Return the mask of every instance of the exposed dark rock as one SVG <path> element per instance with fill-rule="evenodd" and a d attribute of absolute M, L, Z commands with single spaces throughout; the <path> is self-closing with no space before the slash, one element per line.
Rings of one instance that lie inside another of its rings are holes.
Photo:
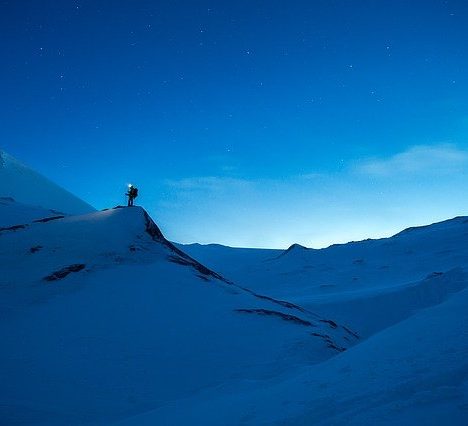
<path fill-rule="evenodd" d="M 329 337 L 328 335 L 315 332 L 311 333 L 312 336 L 320 337 L 326 339 L 330 339 L 330 335 Z"/>
<path fill-rule="evenodd" d="M 271 297 L 259 294 L 247 288 L 238 286 L 241 288 L 241 289 L 248 292 L 257 298 L 270 301 L 281 306 L 291 309 L 295 309 L 300 311 L 303 312 L 308 312 L 303 308 L 290 302 L 275 299 Z"/>
<path fill-rule="evenodd" d="M 329 335 L 318 333 L 311 333 L 312 336 L 320 337 L 326 344 L 327 347 L 335 350 L 339 352 L 342 352 L 346 350 L 346 348 L 338 346 L 331 338 Z M 345 337 L 343 338 L 345 339 L 349 341 L 350 340 Z"/>
<path fill-rule="evenodd" d="M 61 219 L 65 217 L 66 216 L 60 215 L 58 216 L 56 216 L 39 219 L 32 221 L 35 223 L 44 223 L 55 220 Z"/>
<path fill-rule="evenodd" d="M 343 352 L 347 349 L 342 347 L 341 347 L 332 342 L 328 342 L 330 343 L 327 343 L 327 347 L 335 350 L 339 352 Z"/>
<path fill-rule="evenodd" d="M 364 262 L 364 259 L 357 259 L 353 261 L 353 264 L 356 265 L 360 265 L 364 264 L 365 260 Z"/>
<path fill-rule="evenodd" d="M 152 239 L 162 244 L 172 251 L 175 255 L 168 256 L 169 261 L 183 265 L 192 267 L 204 276 L 208 276 L 219 280 L 229 284 L 233 284 L 232 283 L 217 273 L 209 269 L 179 249 L 172 243 L 165 238 L 158 227 L 145 210 L 143 210 L 145 221 L 145 229 Z"/>
<path fill-rule="evenodd" d="M 337 325 L 334 321 L 330 320 L 322 319 L 319 321 L 325 323 L 329 324 L 330 327 L 335 329 L 336 327 L 337 329 Z"/>
<path fill-rule="evenodd" d="M 31 252 L 29 253 L 35 253 L 42 249 L 44 247 L 42 246 L 39 245 L 31 247 L 29 251 Z"/>
<path fill-rule="evenodd" d="M 20 224 L 22 225 L 16 225 L 8 227 L 0 227 L 0 232 L 7 231 L 15 231 L 17 230 L 26 228 L 29 225 Z"/>
<path fill-rule="evenodd" d="M 342 326 L 345 331 L 353 336 L 357 339 L 359 339 L 360 338 L 358 334 L 347 327 L 346 326 Z"/>
<path fill-rule="evenodd" d="M 54 272 L 51 274 L 45 277 L 44 278 L 45 281 L 53 281 L 65 278 L 68 275 L 73 272 L 78 272 L 84 269 L 86 265 L 84 264 L 73 264 L 71 265 Z"/>
<path fill-rule="evenodd" d="M 179 250 L 168 241 L 169 248 L 173 248 L 176 250 L 172 250 L 177 254 L 168 256 L 168 260 L 173 263 L 176 263 L 184 266 L 188 266 L 192 267 L 198 271 L 198 272 L 206 277 L 208 276 L 222 281 L 226 283 L 231 284 L 230 282 L 220 275 L 201 264 L 184 253 Z"/>
<path fill-rule="evenodd" d="M 186 266 L 191 266 L 191 263 L 184 259 L 178 256 L 176 256 L 170 255 L 172 256 L 168 256 L 168 260 L 173 263 Z"/>
<path fill-rule="evenodd" d="M 143 211 L 145 219 L 146 231 L 153 239 L 154 240 L 165 243 L 166 242 L 168 242 L 165 238 L 160 230 L 153 220 L 150 217 L 146 211 Z"/>
<path fill-rule="evenodd" d="M 235 312 L 246 313 L 251 313 L 261 315 L 266 315 L 277 316 L 283 320 L 296 323 L 305 326 L 312 326 L 312 323 L 310 321 L 304 320 L 296 316 L 276 311 L 264 309 L 236 309 Z"/>

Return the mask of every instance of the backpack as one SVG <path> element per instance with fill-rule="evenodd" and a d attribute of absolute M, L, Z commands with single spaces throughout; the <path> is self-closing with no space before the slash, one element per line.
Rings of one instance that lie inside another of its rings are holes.
<path fill-rule="evenodd" d="M 132 194 L 135 199 L 138 195 L 138 190 L 137 188 L 133 188 L 132 193 Z"/>

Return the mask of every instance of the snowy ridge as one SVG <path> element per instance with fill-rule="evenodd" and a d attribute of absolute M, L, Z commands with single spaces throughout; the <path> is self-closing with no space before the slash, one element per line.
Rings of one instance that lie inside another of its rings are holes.
<path fill-rule="evenodd" d="M 104 424 L 132 415 L 135 409 L 146 411 L 171 400 L 185 397 L 200 389 L 218 386 L 230 380 L 260 380 L 286 371 L 292 365 L 314 364 L 334 356 L 360 341 L 357 334 L 348 328 L 289 302 L 272 298 L 238 285 L 203 265 L 167 241 L 155 223 L 141 207 L 119 208 L 77 216 L 68 216 L 27 223 L 21 228 L 0 232 L 0 268 L 8 273 L 0 277 L 2 321 L 0 325 L 0 335 L 8 350 L 0 353 L 0 380 L 3 384 L 4 403 L 0 408 L 0 417 L 10 423 L 85 424 L 89 422 Z M 34 367 L 24 370 L 17 360 L 20 355 L 23 363 Z"/>
<path fill-rule="evenodd" d="M 326 345 L 331 348 L 342 351 L 358 336 L 355 332 L 351 333 L 347 327 L 341 327 L 331 320 L 325 319 L 292 303 L 260 294 L 226 279 L 221 275 L 206 267 L 185 253 L 165 238 L 159 228 L 144 209 L 139 207 L 129 208 L 119 206 L 112 209 L 81 216 L 53 216 L 40 219 L 28 224 L 22 224 L 0 229 L 0 235 L 4 235 L 3 246 L 7 244 L 18 247 L 24 252 L 28 252 L 28 247 L 22 247 L 22 241 L 34 240 L 36 245 L 29 247 L 29 254 L 41 251 L 41 255 L 52 254 L 48 273 L 42 272 L 28 279 L 38 279 L 41 273 L 43 280 L 52 281 L 64 278 L 71 273 L 83 271 L 91 271 L 116 264 L 150 262 L 161 255 L 161 248 L 165 251 L 165 259 L 172 263 L 191 268 L 196 276 L 205 281 L 213 280 L 220 284 L 232 287 L 233 291 L 245 293 L 272 305 L 277 310 L 260 308 L 237 308 L 235 312 L 269 315 L 311 327 L 319 327 L 325 323 L 334 330 L 335 337 L 341 343 L 335 343 L 328 334 L 325 339 Z M 77 232 L 82 235 L 106 234 L 105 246 L 86 247 L 88 240 L 79 241 Z M 56 246 L 50 252 L 46 242 L 53 234 L 57 234 L 57 241 L 62 241 L 64 245 Z M 299 315 L 304 315 L 309 319 L 301 319 L 291 314 L 278 311 L 282 309 L 295 311 Z M 30 275 L 36 266 L 43 268 L 43 264 L 38 265 L 35 263 L 27 268 Z M 109 240 L 106 230 L 107 225 L 112 231 L 113 239 Z M 69 254 L 74 254 L 73 263 L 67 266 Z M 109 246 L 118 249 L 109 256 L 107 250 Z M 75 252 L 83 252 L 77 257 Z M 343 336 L 337 335 L 340 330 Z M 324 337 L 320 334 L 312 336 Z M 118 229 L 119 223 L 123 228 Z"/>
<path fill-rule="evenodd" d="M 0 149 L 0 197 L 6 198 L 10 198 L 20 203 L 33 206 L 40 208 L 57 210 L 65 214 L 82 214 L 95 211 L 95 209 L 66 190 L 57 185 L 38 173 L 34 171 Z"/>

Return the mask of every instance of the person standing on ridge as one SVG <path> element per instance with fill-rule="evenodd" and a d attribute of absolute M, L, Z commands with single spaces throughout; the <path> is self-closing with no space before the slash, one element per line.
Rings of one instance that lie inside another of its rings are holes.
<path fill-rule="evenodd" d="M 135 187 L 131 184 L 129 184 L 128 187 L 128 191 L 126 194 L 127 197 L 128 195 L 128 205 L 129 207 L 134 205 L 134 200 L 138 195 L 138 188 Z"/>

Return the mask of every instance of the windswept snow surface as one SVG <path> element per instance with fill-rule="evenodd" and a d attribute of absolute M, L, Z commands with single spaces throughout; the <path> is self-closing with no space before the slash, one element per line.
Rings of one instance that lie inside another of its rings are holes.
<path fill-rule="evenodd" d="M 167 241 L 143 208 L 119 208 L 78 216 L 73 216 L 26 224 L 21 228 L 4 229 L 0 233 L 0 310 L 1 314 L 0 333 L 3 348 L 0 352 L 0 416 L 3 424 L 108 424 L 230 383 L 248 383 L 279 376 L 296 367 L 318 363 L 330 358 L 360 341 L 351 330 L 284 301 L 277 301 L 236 285 L 192 259 Z"/>
<path fill-rule="evenodd" d="M 0 207 L 1 211 L 0 218 L 0 229 L 14 226 L 23 225 L 32 222 L 59 216 L 64 216 L 63 212 L 51 209 L 45 209 L 40 207 L 32 206 L 16 202 L 12 197 L 0 197 Z"/>
<path fill-rule="evenodd" d="M 468 336 L 466 324 L 468 324 L 468 291 L 466 290 L 440 305 L 423 311 L 393 327 L 387 329 L 338 356 L 317 365 L 296 368 L 291 374 L 246 384 L 239 382 L 237 387 L 225 387 L 200 393 L 190 398 L 165 405 L 154 411 L 128 419 L 118 425 L 184 425 L 276 425 L 386 425 L 466 425 L 466 415 L 468 408 Z"/>
<path fill-rule="evenodd" d="M 45 177 L 34 171 L 0 149 L 0 197 L 6 198 L 10 198 L 20 203 L 39 207 L 45 209 L 51 209 L 59 211 L 63 214 L 83 214 L 95 211 L 95 209 L 69 192 L 62 188 Z"/>

